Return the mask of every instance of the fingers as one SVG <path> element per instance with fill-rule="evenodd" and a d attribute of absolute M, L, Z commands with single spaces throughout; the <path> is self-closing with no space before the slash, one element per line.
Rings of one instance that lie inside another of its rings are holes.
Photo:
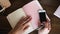
<path fill-rule="evenodd" d="M 42 26 L 41 25 L 41 22 L 39 20 L 38 22 L 38 27 Z"/>
<path fill-rule="evenodd" d="M 49 27 L 48 24 L 49 26 L 48 22 L 45 22 L 45 28 L 48 28 Z"/>
<path fill-rule="evenodd" d="M 15 27 L 19 27 L 26 22 L 27 24 L 26 20 L 29 19 L 30 22 L 31 18 L 30 16 L 25 16 L 27 17 L 22 17 L 16 25 Z"/>
<path fill-rule="evenodd" d="M 49 25 L 48 29 L 51 30 L 51 23 L 49 23 Z"/>
<path fill-rule="evenodd" d="M 47 21 L 45 24 L 45 28 L 48 28 L 48 30 L 51 30 L 51 26 L 50 22 Z"/>
<path fill-rule="evenodd" d="M 21 24 L 23 25 L 27 24 L 32 18 L 29 16 L 28 16 L 23 20 L 25 21 Z"/>
<path fill-rule="evenodd" d="M 24 22 L 25 21 L 29 18 L 31 17 L 29 16 L 25 16 L 27 17 L 23 17 L 19 20 L 22 21 Z"/>
<path fill-rule="evenodd" d="M 27 17 L 22 17 L 19 21 L 18 23 L 22 24 L 28 19 L 32 17 L 29 16 L 25 16 Z"/>
<path fill-rule="evenodd" d="M 51 29 L 51 23 L 47 18 L 48 28 L 50 31 Z"/>
<path fill-rule="evenodd" d="M 25 23 L 22 24 L 24 32 L 28 27 L 29 27 L 28 22 L 33 18 L 29 17 L 25 22 Z"/>
<path fill-rule="evenodd" d="M 47 21 L 43 22 L 45 24 L 45 28 L 48 28 L 48 30 L 51 30 L 51 24 L 49 20 L 47 18 Z M 42 23 L 41 22 L 41 24 L 42 24 Z"/>
<path fill-rule="evenodd" d="M 27 17 L 22 17 L 15 27 L 15 29 L 21 30 L 22 28 L 24 30 L 28 28 L 30 26 L 27 24 L 32 18 L 29 16 L 25 16 Z"/>

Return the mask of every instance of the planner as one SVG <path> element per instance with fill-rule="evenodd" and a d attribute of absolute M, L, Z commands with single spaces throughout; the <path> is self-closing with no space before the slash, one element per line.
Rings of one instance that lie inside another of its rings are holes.
<path fill-rule="evenodd" d="M 25 30 L 24 34 L 28 34 L 38 28 L 39 16 L 39 12 L 38 11 L 39 9 L 43 9 L 41 5 L 41 3 L 39 6 L 39 2 L 35 1 L 32 1 L 28 3 L 21 8 L 18 9 L 14 11 L 10 14 L 7 16 L 7 18 L 9 22 L 13 29 L 19 20 L 20 18 L 21 20 L 21 17 L 28 15 L 32 17 L 31 21 L 28 22 L 29 28 Z M 47 18 L 50 18 L 47 16 L 46 14 Z"/>

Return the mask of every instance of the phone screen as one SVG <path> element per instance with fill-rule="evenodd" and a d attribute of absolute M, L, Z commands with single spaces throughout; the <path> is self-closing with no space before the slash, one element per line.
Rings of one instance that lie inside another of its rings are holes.
<path fill-rule="evenodd" d="M 47 21 L 46 17 L 46 13 L 45 10 L 39 10 L 39 16 L 41 24 L 42 25 L 38 26 L 39 28 L 37 29 L 43 29 L 45 27 L 45 23 L 42 23 Z"/>
<path fill-rule="evenodd" d="M 41 23 L 47 21 L 46 18 L 46 13 L 44 12 L 39 12 L 40 21 Z"/>

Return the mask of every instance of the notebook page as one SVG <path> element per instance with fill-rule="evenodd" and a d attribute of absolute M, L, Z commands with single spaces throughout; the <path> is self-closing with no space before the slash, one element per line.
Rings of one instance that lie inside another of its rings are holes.
<path fill-rule="evenodd" d="M 22 8 L 20 8 L 18 9 L 7 16 L 7 18 L 12 28 L 16 27 L 15 26 L 21 18 L 21 17 L 26 16 Z"/>
<path fill-rule="evenodd" d="M 31 16 L 32 18 L 32 19 L 29 23 L 30 27 L 27 29 L 25 33 L 29 33 L 36 29 L 37 27 L 38 29 L 38 25 L 39 15 L 38 10 L 43 8 L 40 8 L 36 1 L 33 1 L 29 3 L 22 7 L 24 11 L 26 14 L 27 15 Z"/>
<path fill-rule="evenodd" d="M 59 19 L 60 17 L 60 5 L 55 12 L 54 15 L 58 17 Z"/>

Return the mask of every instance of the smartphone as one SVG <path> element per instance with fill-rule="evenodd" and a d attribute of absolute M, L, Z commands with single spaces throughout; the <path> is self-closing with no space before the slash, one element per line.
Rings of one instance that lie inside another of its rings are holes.
<path fill-rule="evenodd" d="M 39 10 L 39 12 L 40 22 L 42 23 L 47 21 L 46 17 L 46 13 L 45 10 Z"/>
<path fill-rule="evenodd" d="M 38 26 L 38 29 L 43 29 L 45 27 L 45 23 L 43 23 L 47 21 L 46 16 L 46 11 L 44 10 L 38 10 L 39 14 L 39 17 L 41 24 L 42 25 Z"/>

